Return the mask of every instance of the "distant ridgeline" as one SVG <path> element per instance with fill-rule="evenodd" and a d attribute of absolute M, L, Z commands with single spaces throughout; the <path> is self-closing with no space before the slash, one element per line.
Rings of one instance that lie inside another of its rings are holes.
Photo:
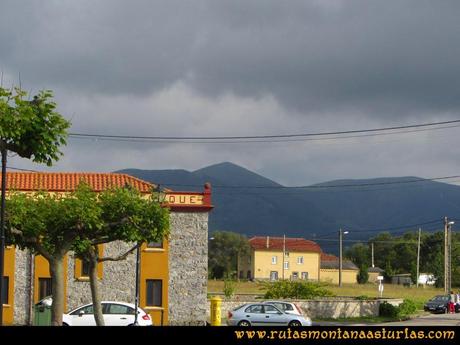
<path fill-rule="evenodd" d="M 406 231 L 419 229 L 417 224 L 439 219 L 438 223 L 434 222 L 421 227 L 425 231 L 432 231 L 443 228 L 442 217 L 447 216 L 453 218 L 460 218 L 460 187 L 450 184 L 427 180 L 413 183 L 404 183 L 420 179 L 416 177 L 381 178 L 366 180 L 338 180 L 310 186 L 313 188 L 284 188 L 280 184 L 232 163 L 220 163 L 191 172 L 184 170 L 149 170 L 127 169 L 119 171 L 178 191 L 190 191 L 202 187 L 206 181 L 212 185 L 214 210 L 210 214 L 209 231 L 224 230 L 242 233 L 249 237 L 255 235 L 302 237 L 317 241 L 326 252 L 336 252 L 339 227 L 346 229 L 350 232 L 344 239 L 344 246 L 350 245 L 347 240 L 364 240 L 386 230 L 399 234 Z"/>

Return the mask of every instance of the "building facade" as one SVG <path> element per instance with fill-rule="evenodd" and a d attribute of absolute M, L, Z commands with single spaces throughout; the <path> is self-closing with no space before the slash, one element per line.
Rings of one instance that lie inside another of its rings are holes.
<path fill-rule="evenodd" d="M 320 280 L 324 282 L 335 284 L 339 284 L 340 267 L 339 258 L 333 255 L 322 253 L 321 256 L 321 261 Z M 349 260 L 342 260 L 342 283 L 348 284 L 352 284 L 357 283 L 357 277 L 359 270 L 355 264 Z"/>
<path fill-rule="evenodd" d="M 154 325 L 202 325 L 206 324 L 207 286 L 207 262 L 208 214 L 211 209 L 211 185 L 205 184 L 203 192 L 177 192 L 168 190 L 160 195 L 162 204 L 170 208 L 170 235 L 161 242 L 143 244 L 140 251 L 140 306 L 151 315 Z M 51 295 L 51 279 L 48 262 L 41 256 L 7 245 L 5 255 L 4 281 L 6 288 L 3 298 L 4 324 L 31 324 L 33 319 L 33 305 L 46 296 Z M 26 192 L 45 190 L 51 193 L 67 193 L 73 191 L 81 181 L 86 181 L 97 193 L 109 187 L 121 187 L 129 185 L 137 189 L 144 195 L 149 195 L 155 186 L 149 183 L 125 174 L 69 173 L 7 173 L 7 190 Z M 99 263 L 98 272 L 101 300 L 117 300 L 135 303 L 135 278 L 136 256 L 134 252 L 122 261 Z M 65 261 L 65 309 L 70 310 L 82 304 L 91 303 L 91 297 L 87 267 L 69 251 Z M 134 244 L 118 241 L 99 246 L 100 253 L 104 256 L 118 256 L 130 249 Z"/>
<path fill-rule="evenodd" d="M 315 242 L 309 241 L 302 238 L 293 238 L 271 237 L 268 236 L 264 237 L 254 237 L 249 239 L 250 251 L 249 256 L 239 258 L 239 275 L 241 278 L 265 280 L 292 279 L 291 280 L 301 279 L 306 280 L 319 280 L 320 266 L 320 259 L 321 249 Z"/>

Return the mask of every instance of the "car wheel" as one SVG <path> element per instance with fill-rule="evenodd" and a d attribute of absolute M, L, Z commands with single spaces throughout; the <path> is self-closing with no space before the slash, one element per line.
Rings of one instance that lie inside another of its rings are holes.
<path fill-rule="evenodd" d="M 289 325 L 291 327 L 297 327 L 301 326 L 301 325 L 300 321 L 296 320 L 294 320 L 290 322 Z"/>
<path fill-rule="evenodd" d="M 245 320 L 243 320 L 239 322 L 238 325 L 239 326 L 243 327 L 247 327 L 251 326 L 250 322 Z"/>

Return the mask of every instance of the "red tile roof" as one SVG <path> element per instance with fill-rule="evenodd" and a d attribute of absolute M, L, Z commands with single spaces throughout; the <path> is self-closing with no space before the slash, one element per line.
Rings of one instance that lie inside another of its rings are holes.
<path fill-rule="evenodd" d="M 7 189 L 23 191 L 29 191 L 44 190 L 58 192 L 69 192 L 75 190 L 80 182 L 84 181 L 90 185 L 94 191 L 98 192 L 111 187 L 121 187 L 129 185 L 137 189 L 142 193 L 149 193 L 155 185 L 126 174 L 110 173 L 75 173 L 23 172 L 7 172 Z"/>
<path fill-rule="evenodd" d="M 320 253 L 321 249 L 319 245 L 312 241 L 306 240 L 302 238 L 285 238 L 285 251 L 310 252 L 316 252 Z M 252 248 L 258 250 L 283 250 L 283 237 L 270 237 L 254 237 L 249 239 L 249 243 Z M 268 249 L 267 246 L 267 238 L 268 240 Z"/>

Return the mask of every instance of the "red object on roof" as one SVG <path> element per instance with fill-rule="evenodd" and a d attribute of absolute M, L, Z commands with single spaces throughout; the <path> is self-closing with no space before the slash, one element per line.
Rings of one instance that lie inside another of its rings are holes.
<path fill-rule="evenodd" d="M 323 253 L 321 253 L 321 261 L 339 261 L 339 258 L 337 256 L 329 254 Z"/>
<path fill-rule="evenodd" d="M 254 237 L 248 240 L 251 247 L 256 250 L 276 250 L 283 251 L 283 244 L 284 240 L 283 237 Z M 321 248 L 317 243 L 301 238 L 285 238 L 285 250 L 295 252 L 293 251 L 302 252 L 316 252 L 321 253 Z"/>
<path fill-rule="evenodd" d="M 34 191 L 43 190 L 57 192 L 69 192 L 74 191 L 80 182 L 83 181 L 90 185 L 94 191 L 99 192 L 111 187 L 122 187 L 129 185 L 143 193 L 150 193 L 155 185 L 126 174 L 112 173 L 77 173 L 27 172 L 7 172 L 7 190 L 30 191 Z"/>

